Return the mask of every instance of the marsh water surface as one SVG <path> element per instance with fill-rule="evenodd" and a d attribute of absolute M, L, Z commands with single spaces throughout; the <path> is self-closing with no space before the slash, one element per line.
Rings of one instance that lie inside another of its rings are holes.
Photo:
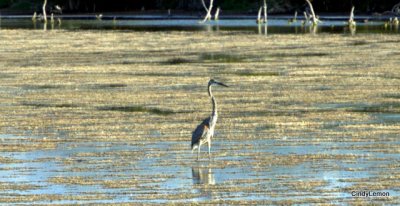
<path fill-rule="evenodd" d="M 92 16 L 65 16 L 59 23 L 57 18 L 53 24 L 49 22 L 46 26 L 38 20 L 34 22 L 28 17 L 24 18 L 10 17 L 1 19 L 0 29 L 34 29 L 43 30 L 44 28 L 49 29 L 84 30 L 119 30 L 144 31 L 240 31 L 253 33 L 284 34 L 296 34 L 309 33 L 310 29 L 308 25 L 303 25 L 303 20 L 299 19 L 294 22 L 287 16 L 271 18 L 266 25 L 257 25 L 254 19 L 247 18 L 234 18 L 224 19 L 202 23 L 200 19 L 192 18 L 155 18 L 157 17 L 139 18 L 121 16 L 113 20 L 113 15 L 105 16 L 103 20 L 97 20 Z M 370 16 L 363 16 L 358 19 L 356 33 L 399 33 L 399 26 L 390 25 L 389 21 L 389 17 L 383 17 L 379 18 Z M 330 33 L 350 33 L 347 23 L 346 17 L 340 16 L 327 16 L 317 29 L 317 32 Z"/>

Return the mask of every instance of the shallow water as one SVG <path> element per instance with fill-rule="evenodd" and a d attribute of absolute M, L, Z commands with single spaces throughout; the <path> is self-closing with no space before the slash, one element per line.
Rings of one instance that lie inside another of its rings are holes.
<path fill-rule="evenodd" d="M 246 145 L 253 149 L 235 149 L 236 156 L 225 157 L 217 155 L 209 161 L 204 150 L 201 161 L 195 162 L 195 156 L 187 150 L 174 151 L 174 148 L 187 148 L 186 142 L 165 142 L 149 141 L 131 145 L 119 142 L 82 142 L 58 144 L 57 148 L 43 151 L 19 152 L 1 152 L 1 156 L 12 158 L 22 162 L 7 164 L 0 164 L 0 182 L 22 185 L 26 184 L 38 186 L 34 189 L 2 191 L 3 195 L 12 194 L 32 195 L 37 194 L 60 195 L 80 195 L 94 191 L 98 193 L 112 195 L 107 198 L 87 201 L 81 200 L 80 203 L 90 202 L 95 203 L 144 201 L 143 196 L 151 198 L 154 192 L 155 198 L 144 200 L 148 202 L 170 202 L 168 196 L 179 195 L 184 193 L 190 196 L 172 198 L 177 202 L 191 202 L 220 199 L 229 200 L 258 200 L 275 201 L 284 199 L 299 192 L 284 185 L 302 181 L 325 181 L 318 189 L 328 194 L 305 193 L 297 198 L 321 198 L 327 195 L 331 198 L 340 200 L 351 197 L 350 193 L 343 189 L 353 184 L 342 180 L 355 180 L 365 178 L 374 178 L 376 174 L 383 173 L 382 168 L 373 166 L 391 163 L 391 159 L 396 159 L 399 155 L 379 152 L 372 152 L 366 149 L 357 149 L 357 145 L 366 148 L 370 145 L 381 143 L 377 142 L 372 143 L 324 142 L 314 143 L 310 142 L 300 145 L 294 143 L 304 137 L 284 137 L 283 140 L 271 140 L 231 141 L 227 142 L 221 139 L 215 139 L 213 148 L 217 153 Z M 293 155 L 350 155 L 356 158 L 347 163 L 344 159 L 323 159 L 315 161 L 306 161 L 300 164 L 290 165 L 273 164 L 261 170 L 254 168 L 254 154 L 278 158 Z M 242 183 L 240 187 L 252 186 L 259 191 L 230 191 L 228 197 L 226 191 L 212 190 L 206 185 L 235 185 L 239 179 Z M 53 177 L 59 177 L 66 179 L 73 177 L 80 177 L 95 182 L 86 186 L 85 181 L 67 184 L 48 182 Z M 126 152 L 138 152 L 141 156 L 133 164 L 128 162 L 114 167 L 112 163 L 128 160 L 121 160 L 120 154 Z M 128 185 L 124 187 L 110 188 L 103 184 L 105 180 L 115 181 L 127 179 L 137 180 L 138 184 Z M 2 144 L 12 144 L 16 141 L 24 141 L 24 137 L 17 137 L 10 135 L 0 135 Z M 222 167 L 218 166 L 227 160 L 241 164 L 231 166 L 227 165 Z M 76 201 L 60 200 L 52 200 L 51 203 L 74 203 Z M 398 191 L 388 191 L 392 197 L 400 195 Z M 38 203 L 50 203 L 49 201 L 39 201 Z M 68 160 L 73 164 L 64 164 Z M 270 191 L 273 189 L 285 193 Z M 353 172 L 350 168 L 357 168 Z M 337 192 L 327 192 L 333 190 Z"/>
<path fill-rule="evenodd" d="M 288 22 L 288 19 L 271 19 L 267 25 L 257 25 L 253 19 L 226 19 L 202 23 L 197 19 L 128 19 L 110 20 L 76 19 L 63 19 L 61 24 L 56 21 L 45 25 L 39 21 L 33 22 L 28 18 L 8 18 L 1 20 L 0 29 L 34 29 L 41 30 L 45 29 L 51 30 L 55 29 L 78 30 L 121 30 L 144 31 L 238 31 L 265 34 L 293 34 L 310 33 L 310 26 L 303 26 L 301 20 L 294 22 Z M 381 20 L 370 21 L 366 23 L 360 20 L 357 24 L 357 28 L 355 33 L 399 33 L 399 26 L 392 26 Z M 325 19 L 315 31 L 319 33 L 350 33 L 347 25 L 347 21 L 340 18 L 332 18 Z"/>

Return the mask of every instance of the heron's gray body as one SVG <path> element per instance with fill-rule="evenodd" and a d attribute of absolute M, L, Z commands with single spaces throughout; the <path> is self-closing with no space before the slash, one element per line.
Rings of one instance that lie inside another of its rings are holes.
<path fill-rule="evenodd" d="M 207 140 L 211 139 L 212 133 L 211 135 L 210 126 L 210 117 L 204 119 L 202 123 L 199 125 L 197 127 L 192 134 L 192 141 L 191 146 L 192 150 L 196 149 L 199 145 L 199 144 L 203 144 L 207 142 Z"/>
<path fill-rule="evenodd" d="M 218 117 L 217 108 L 217 104 L 215 99 L 212 93 L 211 88 L 212 85 L 220 85 L 228 87 L 225 84 L 217 82 L 214 80 L 210 80 L 209 84 L 208 85 L 208 91 L 210 98 L 211 96 L 212 104 L 213 108 L 211 116 L 203 120 L 203 122 L 199 125 L 197 127 L 193 132 L 192 135 L 192 139 L 191 146 L 192 152 L 196 149 L 198 149 L 198 157 L 196 158 L 199 158 L 200 149 L 203 144 L 207 143 L 208 145 L 208 153 L 210 157 L 211 143 L 211 141 L 214 135 L 215 126 L 217 122 Z"/>

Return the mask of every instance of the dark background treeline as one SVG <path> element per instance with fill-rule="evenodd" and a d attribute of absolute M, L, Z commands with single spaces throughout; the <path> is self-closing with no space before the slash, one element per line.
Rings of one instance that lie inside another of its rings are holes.
<path fill-rule="evenodd" d="M 163 10 L 168 9 L 186 11 L 199 11 L 203 10 L 201 0 L 48 0 L 49 7 L 56 5 L 62 6 L 65 12 L 71 13 L 80 12 L 122 12 L 148 10 Z M 400 0 L 313 0 L 313 5 L 318 12 L 323 12 L 327 13 L 332 12 L 348 12 L 352 5 L 356 6 L 356 11 L 363 13 L 383 12 L 391 9 L 395 4 L 400 3 Z M 223 11 L 231 11 L 244 13 L 253 12 L 262 4 L 262 0 L 214 0 L 215 7 L 220 6 Z M 35 11 L 40 11 L 43 0 L 0 0 L 0 9 L 3 11 L 24 11 L 28 12 Z M 267 0 L 270 13 L 285 13 L 294 12 L 295 10 L 302 11 L 306 5 L 304 0 Z M 210 0 L 204 0 L 207 2 Z"/>

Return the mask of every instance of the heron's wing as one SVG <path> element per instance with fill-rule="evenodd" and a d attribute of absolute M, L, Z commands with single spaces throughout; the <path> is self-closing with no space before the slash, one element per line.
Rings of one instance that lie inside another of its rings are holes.
<path fill-rule="evenodd" d="M 193 145 L 198 143 L 202 137 L 206 134 L 209 129 L 209 124 L 210 118 L 211 117 L 207 118 L 199 125 L 197 127 L 193 132 L 192 135 L 192 140 L 191 145 L 193 148 Z"/>

